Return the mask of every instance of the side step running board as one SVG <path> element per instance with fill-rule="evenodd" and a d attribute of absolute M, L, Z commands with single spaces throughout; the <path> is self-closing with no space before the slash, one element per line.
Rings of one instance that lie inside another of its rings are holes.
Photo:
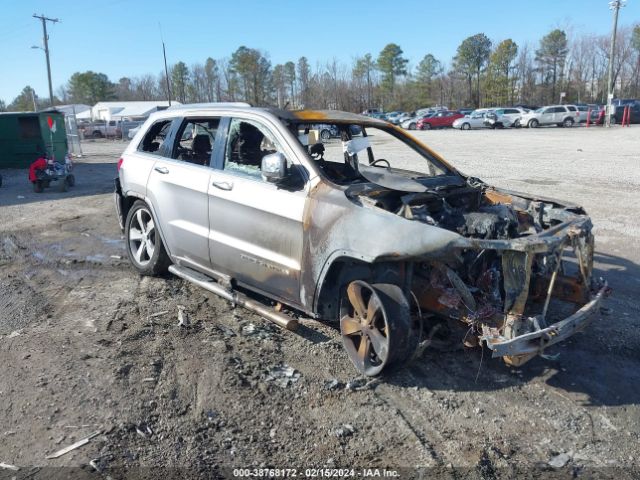
<path fill-rule="evenodd" d="M 192 269 L 175 265 L 170 265 L 169 271 L 179 277 L 195 284 L 233 303 L 241 306 L 256 313 L 279 326 L 288 330 L 295 331 L 298 325 L 297 320 L 264 305 L 259 302 L 254 300 L 239 292 L 226 289 L 212 279 Z"/>

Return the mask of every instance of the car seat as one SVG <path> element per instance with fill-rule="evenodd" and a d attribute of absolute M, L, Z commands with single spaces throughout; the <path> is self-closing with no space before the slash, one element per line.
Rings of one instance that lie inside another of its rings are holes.
<path fill-rule="evenodd" d="M 210 158 L 211 152 L 211 143 L 209 135 L 205 134 L 199 134 L 194 137 L 192 144 L 192 161 L 197 164 L 204 165 L 208 164 Z"/>

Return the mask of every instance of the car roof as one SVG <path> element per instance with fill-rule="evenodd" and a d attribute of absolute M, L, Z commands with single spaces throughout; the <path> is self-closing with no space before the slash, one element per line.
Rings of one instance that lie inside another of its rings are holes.
<path fill-rule="evenodd" d="M 236 111 L 239 113 L 243 112 L 247 113 L 270 114 L 284 121 L 307 123 L 357 123 L 375 126 L 389 126 L 388 122 L 378 119 L 358 114 L 335 110 L 288 110 L 273 108 L 252 107 L 248 103 L 236 102 L 230 102 L 226 103 L 213 103 L 185 104 L 177 106 L 173 106 L 161 111 L 151 114 L 155 118 L 165 118 L 176 114 L 177 113 L 183 115 L 211 114 Z"/>

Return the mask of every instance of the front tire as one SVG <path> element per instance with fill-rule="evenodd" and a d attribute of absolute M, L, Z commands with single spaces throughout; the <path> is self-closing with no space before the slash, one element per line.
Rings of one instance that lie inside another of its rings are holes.
<path fill-rule="evenodd" d="M 416 123 L 410 123 L 408 129 L 411 130 L 416 130 Z"/>
<path fill-rule="evenodd" d="M 463 131 L 464 130 L 470 130 L 470 124 L 465 122 L 466 123 L 463 123 L 461 127 Z"/>
<path fill-rule="evenodd" d="M 325 129 L 323 130 L 322 130 L 320 134 L 321 138 L 323 141 L 327 141 L 330 140 L 331 136 L 331 134 L 329 130 Z"/>
<path fill-rule="evenodd" d="M 424 123 L 422 127 L 422 130 L 431 130 L 432 127 L 430 123 Z"/>
<path fill-rule="evenodd" d="M 401 367 L 413 357 L 419 342 L 419 330 L 412 322 L 409 303 L 401 288 L 392 284 L 370 284 L 356 279 L 348 285 L 345 296 L 342 301 L 340 326 L 345 350 L 356 369 L 361 373 L 368 376 L 375 376 L 394 367 Z"/>
<path fill-rule="evenodd" d="M 533 119 L 529 121 L 528 126 L 530 128 L 537 128 L 539 125 L 539 121 L 535 119 Z"/>
<path fill-rule="evenodd" d="M 138 199 L 129 210 L 125 224 L 125 240 L 128 257 L 136 270 L 143 275 L 158 275 L 166 272 L 171 262 L 162 242 L 161 237 L 157 229 L 156 223 L 147 204 Z"/>

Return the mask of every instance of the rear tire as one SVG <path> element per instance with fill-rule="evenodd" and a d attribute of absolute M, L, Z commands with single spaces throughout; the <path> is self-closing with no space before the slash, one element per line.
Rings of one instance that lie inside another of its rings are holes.
<path fill-rule="evenodd" d="M 330 140 L 331 136 L 331 134 L 329 130 L 325 129 L 323 129 L 320 134 L 320 136 L 323 141 L 327 141 Z"/>
<path fill-rule="evenodd" d="M 408 129 L 411 130 L 416 130 L 416 123 L 410 123 Z"/>
<path fill-rule="evenodd" d="M 533 119 L 529 121 L 528 126 L 530 128 L 538 128 L 539 124 L 539 121 L 535 119 Z"/>
<path fill-rule="evenodd" d="M 138 200 L 133 205 L 129 211 L 125 223 L 125 244 L 128 256 L 135 269 L 142 275 L 152 276 L 161 274 L 166 272 L 171 262 L 165 249 L 155 221 L 147 204 L 142 201 Z"/>
<path fill-rule="evenodd" d="M 566 118 L 563 122 L 563 126 L 569 128 L 573 126 L 574 124 L 574 120 L 571 118 Z"/>

